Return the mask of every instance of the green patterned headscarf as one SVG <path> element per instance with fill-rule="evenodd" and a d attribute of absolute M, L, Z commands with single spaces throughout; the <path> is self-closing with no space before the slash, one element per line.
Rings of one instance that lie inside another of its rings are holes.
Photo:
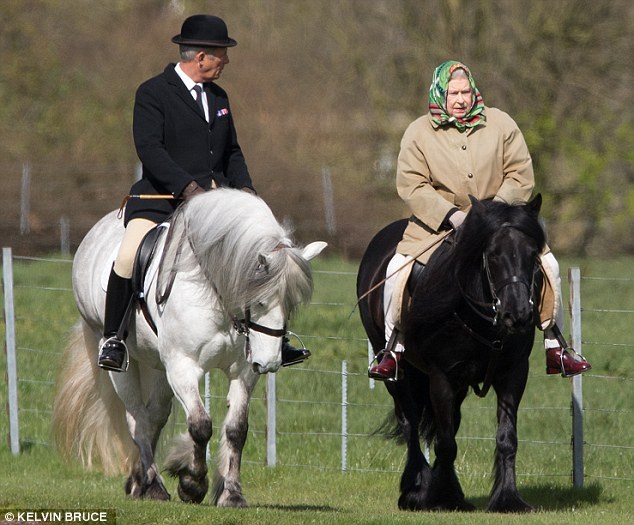
<path fill-rule="evenodd" d="M 429 91 L 429 108 L 433 122 L 439 126 L 446 125 L 453 125 L 463 132 L 466 128 L 473 127 L 486 120 L 484 113 L 484 104 L 480 93 L 476 86 L 471 73 L 468 67 L 461 63 L 456 61 L 446 61 L 440 65 L 435 69 L 431 85 Z M 467 75 L 473 92 L 473 97 L 474 101 L 472 106 L 468 111 L 464 118 L 458 118 L 452 117 L 448 114 L 446 105 L 448 84 L 452 74 L 457 69 L 463 69 Z"/>

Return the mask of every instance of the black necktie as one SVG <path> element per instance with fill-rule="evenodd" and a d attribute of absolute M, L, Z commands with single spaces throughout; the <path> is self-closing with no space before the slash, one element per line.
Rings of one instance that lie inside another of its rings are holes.
<path fill-rule="evenodd" d="M 202 98 L 202 87 L 196 84 L 193 88 L 196 94 L 196 101 L 203 115 L 205 115 L 205 113 Z"/>

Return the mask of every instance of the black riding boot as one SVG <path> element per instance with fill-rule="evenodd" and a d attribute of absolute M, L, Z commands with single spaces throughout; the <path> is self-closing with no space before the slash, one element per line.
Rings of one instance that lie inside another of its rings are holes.
<path fill-rule="evenodd" d="M 281 353 L 282 353 L 282 366 L 285 367 L 297 364 L 303 362 L 311 356 L 311 352 L 305 348 L 301 349 L 297 349 L 290 345 L 287 337 L 283 338 Z"/>
<path fill-rule="evenodd" d="M 104 328 L 104 339 L 100 347 L 98 365 L 104 369 L 118 372 L 127 371 L 128 353 L 125 341 L 127 334 L 127 327 L 128 319 L 125 319 L 127 310 L 132 300 L 132 280 L 121 277 L 115 273 L 113 268 L 110 274 L 106 296 Z M 122 331 L 121 328 L 123 323 L 127 324 Z"/>

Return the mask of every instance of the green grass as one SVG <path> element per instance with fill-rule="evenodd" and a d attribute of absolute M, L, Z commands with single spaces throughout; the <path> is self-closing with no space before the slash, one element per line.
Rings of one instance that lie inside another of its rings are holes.
<path fill-rule="evenodd" d="M 276 523 L 283 524 L 312 523 L 483 523 L 578 523 L 616 524 L 632 522 L 633 447 L 634 423 L 631 416 L 633 347 L 631 334 L 634 282 L 626 280 L 594 280 L 600 277 L 631 277 L 634 259 L 622 258 L 609 261 L 560 261 L 564 280 L 566 268 L 574 265 L 582 267 L 583 348 L 594 368 L 583 380 L 585 412 L 585 483 L 583 489 L 572 488 L 570 436 L 570 380 L 545 376 L 543 353 L 537 343 L 532 357 L 529 382 L 519 415 L 518 483 L 524 497 L 540 510 L 529 516 L 435 513 L 431 515 L 397 510 L 399 477 L 404 463 L 404 448 L 372 435 L 389 411 L 390 399 L 381 384 L 370 390 L 366 375 L 367 347 L 354 303 L 355 263 L 325 258 L 316 260 L 314 303 L 302 310 L 290 326 L 314 352 L 309 363 L 278 372 L 277 467 L 265 467 L 265 380 L 259 383 L 252 399 L 249 434 L 244 453 L 243 489 L 251 508 L 238 511 L 178 503 L 174 480 L 165 480 L 176 500 L 166 503 L 128 500 L 123 493 L 124 477 L 107 478 L 96 472 L 86 472 L 78 466 L 63 464 L 50 442 L 49 422 L 58 358 L 66 336 L 77 315 L 69 287 L 70 264 L 63 262 L 17 260 L 14 267 L 18 347 L 21 455 L 14 458 L 4 439 L 0 447 L 0 508 L 41 509 L 116 509 L 117 523 Z M 485 508 L 490 487 L 495 425 L 494 395 L 481 400 L 472 395 L 465 401 L 456 466 L 467 498 L 480 510 Z M 348 443 L 347 472 L 341 472 L 341 360 L 348 363 Z M 211 372 L 211 412 L 217 430 L 225 410 L 226 381 L 220 371 Z M 165 449 L 171 435 L 184 430 L 182 412 L 178 407 L 160 448 Z M 8 419 L 3 412 L 0 418 L 0 435 L 8 435 Z M 6 388 L 0 388 L 0 406 L 6 405 Z M 0 356 L 0 373 L 4 374 L 7 358 Z"/>

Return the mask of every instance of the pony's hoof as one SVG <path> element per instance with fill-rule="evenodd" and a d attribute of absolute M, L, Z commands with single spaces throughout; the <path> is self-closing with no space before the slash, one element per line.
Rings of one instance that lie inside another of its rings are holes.
<path fill-rule="evenodd" d="M 218 499 L 216 504 L 218 507 L 237 508 L 245 508 L 248 506 L 246 501 L 242 494 L 232 493 L 226 490 Z"/>
<path fill-rule="evenodd" d="M 157 501 L 168 501 L 172 498 L 169 493 L 161 483 L 152 483 L 147 489 L 144 495 L 143 494 L 144 499 L 149 499 Z"/>
<path fill-rule="evenodd" d="M 520 497 L 519 501 L 515 501 L 511 503 L 501 504 L 490 504 L 487 508 L 487 512 L 508 513 L 531 513 L 535 511 L 534 507 L 524 501 Z"/>
<path fill-rule="evenodd" d="M 140 499 L 142 496 L 142 490 L 141 486 L 134 476 L 129 476 L 126 481 L 125 486 L 125 494 L 133 499 Z"/>
<path fill-rule="evenodd" d="M 183 502 L 199 504 L 203 501 L 208 490 L 208 480 L 206 476 L 202 479 L 193 477 L 189 475 L 182 474 L 179 476 L 178 493 L 180 498 Z"/>
<path fill-rule="evenodd" d="M 160 501 L 169 501 L 171 497 L 161 480 L 157 478 L 146 487 L 143 486 L 134 476 L 130 476 L 126 481 L 125 490 L 126 495 L 133 499 L 148 499 Z"/>

